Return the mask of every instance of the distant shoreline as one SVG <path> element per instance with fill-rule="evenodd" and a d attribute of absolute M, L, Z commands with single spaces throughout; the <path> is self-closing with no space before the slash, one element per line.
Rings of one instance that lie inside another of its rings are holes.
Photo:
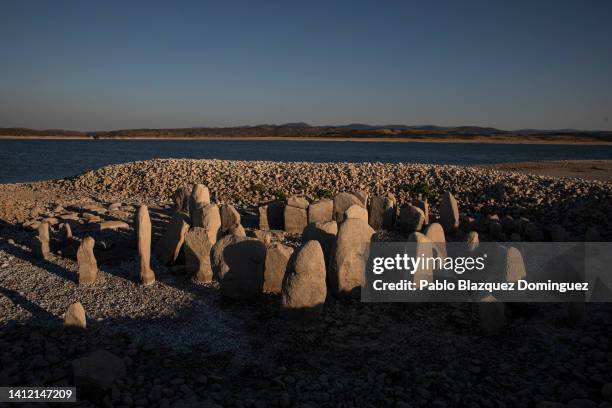
<path fill-rule="evenodd" d="M 240 141 L 308 141 L 331 142 L 400 142 L 443 143 L 490 144 L 544 144 L 567 145 L 612 145 L 612 141 L 590 140 L 583 140 L 579 137 L 571 136 L 554 137 L 548 136 L 468 136 L 464 137 L 458 136 L 441 137 L 437 136 L 411 137 L 346 137 L 324 136 L 243 136 L 229 137 L 225 136 L 181 137 L 100 137 L 96 138 L 85 136 L 20 136 L 0 135 L 0 140 L 122 140 L 154 140 L 207 141 L 229 141 L 233 140 Z"/>

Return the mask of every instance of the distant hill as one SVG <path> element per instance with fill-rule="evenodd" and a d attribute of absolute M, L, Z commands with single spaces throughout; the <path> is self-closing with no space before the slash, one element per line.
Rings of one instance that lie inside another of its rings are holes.
<path fill-rule="evenodd" d="M 128 129 L 109 131 L 95 131 L 83 132 L 57 129 L 41 130 L 22 128 L 0 128 L 0 136 L 9 137 L 62 137 L 69 138 L 73 137 L 102 139 L 125 138 L 182 138 L 186 139 L 207 138 L 257 138 L 261 137 L 320 138 L 389 139 L 413 139 L 426 141 L 430 139 L 454 141 L 455 140 L 464 141 L 474 139 L 481 141 L 492 140 L 506 140 L 510 142 L 526 140 L 546 141 L 569 140 L 588 142 L 612 142 L 612 131 L 582 131 L 570 129 L 549 130 L 524 129 L 513 131 L 508 131 L 490 127 L 468 126 L 437 126 L 433 125 L 411 126 L 398 124 L 380 125 L 359 124 L 316 126 L 301 122 L 293 122 L 279 125 L 267 124 L 251 126 L 174 128 L 168 129 Z"/>

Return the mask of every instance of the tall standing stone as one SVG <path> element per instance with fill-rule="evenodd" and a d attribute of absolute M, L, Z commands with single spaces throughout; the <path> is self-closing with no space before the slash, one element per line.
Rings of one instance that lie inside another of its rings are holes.
<path fill-rule="evenodd" d="M 208 187 L 201 184 L 194 184 L 192 188 L 191 194 L 189 200 L 189 211 L 191 216 L 196 208 L 206 205 L 210 204 L 210 195 Z"/>
<path fill-rule="evenodd" d="M 350 294 L 361 287 L 363 282 L 363 277 L 369 253 L 371 239 L 374 231 L 367 223 L 360 219 L 352 219 L 348 218 L 340 225 L 338 233 L 334 260 L 335 268 L 332 268 L 332 274 L 330 282 L 331 292 L 337 295 L 346 294 Z"/>
<path fill-rule="evenodd" d="M 232 205 L 226 204 L 222 204 L 220 207 L 221 229 L 224 232 L 228 231 L 237 226 L 241 224 L 241 217 L 238 211 Z"/>
<path fill-rule="evenodd" d="M 192 276 L 194 281 L 200 283 L 206 283 L 212 281 L 213 276 L 210 257 L 211 251 L 213 244 L 210 239 L 208 232 L 205 228 L 199 227 L 193 227 L 186 233 L 184 242 L 186 268 L 187 272 Z"/>
<path fill-rule="evenodd" d="M 264 272 L 264 278 L 263 291 L 266 293 L 280 293 L 282 288 L 282 284 L 287 268 L 288 263 L 294 251 L 292 247 L 287 246 L 280 243 L 275 243 L 267 247 Z"/>
<path fill-rule="evenodd" d="M 328 199 L 310 204 L 308 208 L 308 223 L 327 222 L 332 221 L 333 217 L 333 201 Z"/>
<path fill-rule="evenodd" d="M 155 282 L 155 275 L 150 265 L 151 245 L 152 226 L 147 205 L 142 205 L 139 208 L 135 216 L 135 227 L 138 245 L 138 251 L 140 266 L 140 275 L 139 273 L 140 282 L 145 285 L 149 285 Z"/>
<path fill-rule="evenodd" d="M 447 257 L 447 253 L 445 236 L 444 231 L 442 227 L 439 223 L 433 223 L 428 226 L 424 234 L 434 243 L 434 246 L 438 253 L 437 255 L 443 259 Z"/>
<path fill-rule="evenodd" d="M 326 280 L 326 272 L 323 252 L 320 245 L 317 241 L 311 240 L 306 243 L 299 251 L 294 261 L 290 266 L 283 281 L 282 292 L 282 306 L 284 311 L 294 317 L 308 317 L 320 314 L 324 305 L 327 293 Z"/>
<path fill-rule="evenodd" d="M 41 259 L 48 260 L 50 253 L 50 237 L 49 224 L 45 222 L 41 222 L 38 226 L 38 235 L 32 239 L 31 243 L 32 251 L 34 256 Z"/>
<path fill-rule="evenodd" d="M 310 223 L 304 230 L 302 237 L 302 243 L 305 243 L 311 240 L 315 240 L 319 242 L 323 251 L 329 281 L 331 276 L 332 262 L 336 245 L 336 239 L 338 231 L 338 224 L 334 221 L 327 222 Z"/>
<path fill-rule="evenodd" d="M 421 231 L 424 224 L 425 219 L 425 215 L 421 209 L 415 206 L 409 204 L 401 207 L 400 212 L 400 217 L 399 221 L 400 227 L 400 232 L 406 234 L 410 234 L 416 231 L 416 232 Z"/>
<path fill-rule="evenodd" d="M 504 277 L 506 282 L 512 282 L 516 283 L 519 280 L 523 280 L 526 276 L 526 272 L 523 258 L 521 252 L 517 248 L 513 247 L 509 247 L 506 251 L 504 273 Z"/>
<path fill-rule="evenodd" d="M 160 262 L 165 265 L 169 265 L 174 263 L 178 257 L 184 241 L 184 237 L 190 226 L 188 222 L 188 218 L 185 214 L 179 213 L 175 213 L 168 225 L 164 234 L 157 243 L 155 251 Z"/>
<path fill-rule="evenodd" d="M 454 232 L 459 226 L 459 214 L 458 205 L 456 200 L 452 193 L 446 191 L 443 195 L 441 202 L 440 211 L 440 222 L 447 234 Z"/>
<path fill-rule="evenodd" d="M 362 201 L 357 197 L 352 194 L 345 192 L 341 192 L 334 197 L 333 204 L 333 210 L 334 220 L 341 223 L 344 219 L 346 210 L 353 205 L 357 205 L 364 206 Z"/>
<path fill-rule="evenodd" d="M 285 231 L 292 233 L 302 233 L 302 232 L 308 223 L 307 209 L 309 205 L 308 201 L 302 197 L 294 197 L 289 198 L 284 210 L 284 219 Z"/>
<path fill-rule="evenodd" d="M 423 199 L 419 199 L 415 200 L 414 205 L 422 210 L 422 211 L 424 215 L 424 224 L 426 225 L 430 223 L 429 215 L 430 211 L 430 207 L 427 198 Z"/>
<path fill-rule="evenodd" d="M 367 207 L 367 205 L 369 194 L 367 191 L 363 190 L 353 190 L 351 194 L 358 198 L 360 200 L 363 207 Z"/>
<path fill-rule="evenodd" d="M 367 224 L 368 220 L 368 214 L 367 210 L 363 206 L 357 205 L 353 205 L 347 209 L 345 213 L 345 219 L 350 218 L 355 218 L 360 219 L 366 222 Z"/>
<path fill-rule="evenodd" d="M 209 236 L 210 241 L 214 244 L 217 240 L 219 233 L 219 231 L 222 227 L 222 219 L 219 208 L 216 204 L 206 204 L 208 205 L 199 206 L 194 209 L 191 219 L 192 221 L 191 225 L 194 227 L 200 227 L 206 229 Z"/>
<path fill-rule="evenodd" d="M 182 186 L 177 189 L 174 193 L 172 197 L 175 207 L 176 212 L 181 212 L 187 214 L 189 213 L 189 209 L 190 197 L 192 188 L 186 186 Z"/>
<path fill-rule="evenodd" d="M 371 198 L 369 213 L 369 225 L 376 231 L 393 229 L 396 217 L 395 198 L 390 194 L 386 196 L 375 196 Z"/>
<path fill-rule="evenodd" d="M 262 230 L 284 230 L 284 210 L 285 204 L 281 201 L 274 201 L 259 207 L 259 228 Z"/>
<path fill-rule="evenodd" d="M 77 260 L 79 269 L 78 272 L 78 284 L 85 284 L 94 283 L 97 277 L 98 270 L 97 263 L 93 250 L 96 241 L 91 237 L 85 237 L 81 243 L 77 252 Z"/>
<path fill-rule="evenodd" d="M 64 318 L 64 327 L 69 328 L 86 329 L 86 314 L 81 302 L 77 302 L 70 305 L 65 313 Z"/>
<path fill-rule="evenodd" d="M 414 257 L 433 258 L 433 251 L 434 243 L 425 235 L 419 232 L 413 232 L 408 238 L 408 242 L 415 243 L 414 250 Z M 425 263 L 421 263 L 417 270 L 413 272 L 413 282 L 419 284 L 421 280 L 425 280 L 430 283 L 433 282 L 433 266 L 426 262 Z"/>

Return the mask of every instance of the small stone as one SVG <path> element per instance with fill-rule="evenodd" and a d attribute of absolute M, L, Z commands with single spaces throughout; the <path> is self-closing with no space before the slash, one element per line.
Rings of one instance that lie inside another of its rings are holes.
<path fill-rule="evenodd" d="M 67 310 L 64 317 L 64 327 L 71 328 L 86 329 L 86 314 L 81 302 L 77 302 L 70 305 Z"/>
<path fill-rule="evenodd" d="M 93 252 L 95 241 L 92 237 L 85 237 L 81 243 L 77 252 L 77 259 L 79 268 L 78 275 L 78 284 L 87 284 L 94 283 L 97 277 L 98 270 L 97 266 L 97 262 Z"/>

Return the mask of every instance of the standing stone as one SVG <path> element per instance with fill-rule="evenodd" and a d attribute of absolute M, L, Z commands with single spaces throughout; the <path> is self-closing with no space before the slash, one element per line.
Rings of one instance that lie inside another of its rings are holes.
<path fill-rule="evenodd" d="M 415 248 L 414 255 L 416 257 L 433 258 L 433 251 L 434 243 L 425 235 L 418 232 L 413 232 L 408 238 L 408 242 L 412 242 L 416 244 L 414 247 Z M 419 265 L 419 267 L 413 274 L 413 282 L 419 284 L 421 280 L 425 280 L 430 283 L 433 282 L 433 270 L 431 265 L 427 263 L 423 263 Z"/>
<path fill-rule="evenodd" d="M 506 282 L 515 282 L 515 284 L 519 280 L 525 279 L 526 275 L 525 267 L 522 255 L 518 249 L 514 247 L 509 247 L 506 252 L 505 261 L 504 273 L 504 277 Z"/>
<path fill-rule="evenodd" d="M 283 279 L 286 272 L 288 263 L 294 251 L 292 247 L 287 246 L 280 243 L 275 243 L 267 247 L 266 252 L 263 289 L 264 293 L 273 293 L 277 294 L 281 292 Z"/>
<path fill-rule="evenodd" d="M 308 317 L 320 314 L 324 305 L 327 293 L 326 280 L 326 271 L 323 252 L 319 243 L 314 240 L 310 240 L 299 251 L 294 261 L 288 269 L 282 285 L 282 307 L 286 313 L 293 317 Z"/>
<path fill-rule="evenodd" d="M 241 225 L 241 217 L 238 211 L 232 205 L 226 204 L 222 204 L 220 207 L 221 231 L 225 232 L 235 227 L 236 226 Z"/>
<path fill-rule="evenodd" d="M 94 283 L 96 279 L 98 270 L 97 267 L 97 262 L 93 250 L 96 241 L 91 237 L 85 237 L 81 243 L 77 252 L 77 260 L 79 269 L 78 274 L 78 284 L 85 284 Z"/>
<path fill-rule="evenodd" d="M 161 237 L 156 246 L 156 254 L 160 262 L 165 265 L 169 265 L 174 263 L 178 257 L 184 241 L 184 237 L 189 228 L 188 218 L 185 214 L 179 213 L 175 213 L 168 226 L 163 236 Z"/>
<path fill-rule="evenodd" d="M 484 334 L 491 335 L 498 333 L 502 330 L 505 324 L 505 310 L 504 303 L 499 301 L 492 295 L 488 294 L 482 298 L 478 304 L 479 325 Z"/>
<path fill-rule="evenodd" d="M 368 214 L 367 210 L 363 206 L 357 205 L 353 205 L 347 209 L 345 213 L 345 219 L 349 218 L 353 218 L 360 219 L 366 222 L 367 224 L 368 220 Z"/>
<path fill-rule="evenodd" d="M 424 215 L 424 224 L 426 225 L 430 223 L 429 217 L 430 209 L 429 204 L 427 199 L 426 198 L 424 199 L 419 199 L 415 200 L 414 205 L 422 210 Z"/>
<path fill-rule="evenodd" d="M 291 197 L 288 201 L 284 211 L 284 219 L 285 231 L 292 233 L 301 233 L 308 223 L 307 213 L 308 201 L 301 197 Z"/>
<path fill-rule="evenodd" d="M 205 228 L 199 227 L 192 227 L 185 235 L 185 244 L 184 242 L 186 269 L 187 273 L 193 276 L 194 282 L 203 283 L 211 282 L 213 277 L 210 256 L 213 244 L 210 239 L 208 232 Z"/>
<path fill-rule="evenodd" d="M 206 205 L 210 204 L 210 196 L 208 187 L 201 184 L 194 184 L 192 188 L 191 194 L 189 200 L 189 210 L 190 216 L 196 208 Z"/>
<path fill-rule="evenodd" d="M 383 229 L 390 230 L 394 227 L 396 215 L 395 199 L 391 194 L 386 196 L 375 196 L 371 199 L 369 215 L 369 224 L 375 231 L 379 231 Z"/>
<path fill-rule="evenodd" d="M 327 222 L 310 223 L 304 230 L 302 237 L 302 243 L 305 243 L 311 240 L 315 240 L 319 242 L 323 251 L 328 277 L 328 281 L 331 276 L 332 262 L 332 258 L 334 255 L 336 244 L 336 239 L 338 231 L 338 224 L 334 221 Z"/>
<path fill-rule="evenodd" d="M 333 212 L 334 220 L 341 223 L 344 219 L 345 213 L 348 208 L 353 205 L 358 205 L 363 206 L 363 202 L 358 198 L 352 194 L 345 192 L 341 192 L 334 197 L 333 204 Z"/>
<path fill-rule="evenodd" d="M 186 186 L 182 186 L 177 189 L 174 193 L 172 197 L 173 201 L 175 205 L 176 212 L 181 212 L 187 214 L 189 213 L 189 209 L 190 197 L 192 188 Z"/>
<path fill-rule="evenodd" d="M 140 264 L 140 275 L 139 273 L 140 282 L 145 285 L 149 285 L 155 282 L 155 275 L 150 265 L 152 227 L 147 205 L 141 205 L 138 210 L 135 217 L 135 228 L 138 245 L 138 252 Z"/>
<path fill-rule="evenodd" d="M 308 208 L 308 223 L 328 222 L 333 220 L 333 200 L 323 200 L 310 204 Z"/>
<path fill-rule="evenodd" d="M 62 234 L 62 239 L 64 240 L 64 244 L 67 244 L 71 239 L 72 241 L 73 237 L 71 226 L 67 223 L 62 223 L 60 229 L 60 230 Z"/>
<path fill-rule="evenodd" d="M 60 229 L 62 236 L 62 243 L 61 241 L 62 248 L 60 252 L 62 256 L 67 257 L 74 258 L 78 249 L 78 244 L 77 240 L 73 236 L 71 226 L 67 223 L 63 223 L 60 225 Z"/>
<path fill-rule="evenodd" d="M 434 247 L 438 253 L 438 257 L 443 259 L 447 257 L 447 253 L 445 236 L 444 231 L 442 227 L 439 223 L 433 223 L 428 226 L 424 234 L 434 243 Z"/>
<path fill-rule="evenodd" d="M 236 235 L 237 236 L 242 237 L 246 237 L 247 235 L 245 230 L 243 226 L 239 224 L 237 225 L 235 225 L 228 230 L 228 234 Z"/>
<path fill-rule="evenodd" d="M 222 220 L 219 208 L 216 204 L 209 204 L 197 207 L 196 207 L 192 213 L 192 227 L 200 227 L 206 229 L 209 236 L 210 241 L 214 244 L 217 240 L 218 235 L 222 225 Z"/>
<path fill-rule="evenodd" d="M 369 194 L 367 191 L 363 190 L 356 190 L 351 193 L 360 200 L 363 207 L 366 207 L 367 205 Z"/>
<path fill-rule="evenodd" d="M 81 302 L 77 302 L 70 305 L 67 310 L 64 316 L 64 327 L 69 328 L 86 329 L 86 314 Z"/>
<path fill-rule="evenodd" d="M 443 195 L 441 202 L 440 211 L 440 222 L 447 234 L 454 232 L 459 226 L 459 212 L 457 202 L 453 194 L 448 191 L 446 191 Z"/>
<path fill-rule="evenodd" d="M 467 241 L 467 246 L 469 251 L 471 252 L 475 251 L 478 247 L 479 243 L 479 237 L 477 232 L 475 231 L 471 231 L 468 236 Z"/>
<path fill-rule="evenodd" d="M 407 234 L 410 234 L 416 231 L 421 231 L 424 224 L 425 218 L 423 211 L 419 208 L 415 206 L 409 204 L 401 207 L 400 212 L 400 232 Z"/>
<path fill-rule="evenodd" d="M 332 268 L 332 275 L 329 283 L 332 291 L 335 295 L 349 294 L 358 289 L 362 286 L 364 272 L 369 254 L 370 242 L 374 231 L 367 223 L 360 219 L 346 219 L 340 226 L 338 232 L 334 263 L 336 268 Z"/>
<path fill-rule="evenodd" d="M 262 293 L 264 276 L 264 267 L 266 252 L 265 247 L 262 242 L 256 239 L 240 237 L 233 235 L 226 235 L 213 246 L 211 254 L 211 261 L 214 275 L 219 278 L 221 294 L 234 299 L 244 299 L 256 296 Z"/>
<path fill-rule="evenodd" d="M 259 228 L 262 230 L 284 230 L 284 210 L 285 204 L 281 201 L 275 201 L 259 207 Z"/>
<path fill-rule="evenodd" d="M 38 226 L 38 235 L 32 239 L 32 245 L 31 243 L 32 251 L 34 256 L 41 259 L 48 260 L 50 253 L 50 237 L 49 224 L 45 222 L 41 222 Z"/>

